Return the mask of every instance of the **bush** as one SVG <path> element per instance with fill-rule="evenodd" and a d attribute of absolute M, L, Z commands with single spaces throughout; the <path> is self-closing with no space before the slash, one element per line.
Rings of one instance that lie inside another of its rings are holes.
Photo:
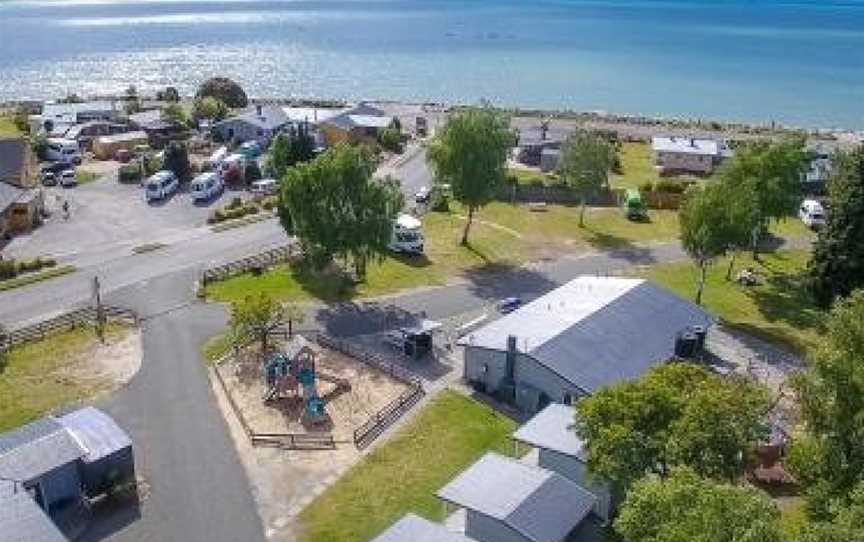
<path fill-rule="evenodd" d="M 654 189 L 655 191 L 663 193 L 676 194 L 682 194 L 686 188 L 685 184 L 677 181 L 667 180 L 660 180 L 655 184 Z"/>
<path fill-rule="evenodd" d="M 135 164 L 122 165 L 118 172 L 118 182 L 123 183 L 137 183 L 141 178 L 141 171 L 139 166 Z"/>
<path fill-rule="evenodd" d="M 544 179 L 540 177 L 535 177 L 537 178 L 533 178 L 528 182 L 529 186 L 545 186 L 545 181 Z"/>
<path fill-rule="evenodd" d="M 264 199 L 263 199 L 261 203 L 261 207 L 265 210 L 270 211 L 274 209 L 278 204 L 278 197 L 274 196 L 270 196 Z"/>
<path fill-rule="evenodd" d="M 233 209 L 238 208 L 242 206 L 242 199 L 239 197 L 233 197 L 229 204 L 228 204 L 226 208 L 230 210 L 231 209 Z"/>
<path fill-rule="evenodd" d="M 645 192 L 651 192 L 654 190 L 654 186 L 652 182 L 650 181 L 646 181 L 642 183 L 641 183 L 639 187 L 640 191 Z"/>
<path fill-rule="evenodd" d="M 229 78 L 223 77 L 213 77 L 202 84 L 197 91 L 196 98 L 201 99 L 207 97 L 212 97 L 222 102 L 230 108 L 242 108 L 248 106 L 248 98 L 245 92 L 239 84 Z"/>
<path fill-rule="evenodd" d="M 4 280 L 13 278 L 17 276 L 18 272 L 17 266 L 13 260 L 0 260 L 0 279 Z"/>

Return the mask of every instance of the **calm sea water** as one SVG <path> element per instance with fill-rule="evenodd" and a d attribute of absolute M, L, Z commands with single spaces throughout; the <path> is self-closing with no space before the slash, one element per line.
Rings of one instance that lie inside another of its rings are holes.
<path fill-rule="evenodd" d="M 491 98 L 496 104 L 763 121 L 776 120 L 796 125 L 864 128 L 864 0 L 293 0 L 0 0 L 0 98 L 52 98 L 70 92 L 118 91 L 132 84 L 147 90 L 173 84 L 188 93 L 205 77 L 221 73 L 238 79 L 252 95 L 345 98 L 376 98 L 470 102 Z"/>

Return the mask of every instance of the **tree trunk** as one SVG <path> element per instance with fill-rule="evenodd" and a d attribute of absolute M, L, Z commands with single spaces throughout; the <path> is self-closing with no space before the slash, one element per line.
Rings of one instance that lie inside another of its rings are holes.
<path fill-rule="evenodd" d="M 267 352 L 268 346 L 268 340 L 269 330 L 265 328 L 264 330 L 260 332 L 261 354 L 263 355 Z"/>
<path fill-rule="evenodd" d="M 465 227 L 463 231 L 463 235 L 460 243 L 464 246 L 468 246 L 468 237 L 470 228 L 472 224 L 474 211 L 474 206 L 469 204 L 468 211 L 468 218 Z"/>
<path fill-rule="evenodd" d="M 756 226 L 755 226 L 751 234 L 751 241 L 752 257 L 754 261 L 759 262 L 759 242 L 761 227 L 761 222 Z"/>
<path fill-rule="evenodd" d="M 584 227 L 584 217 L 586 206 L 585 199 L 584 196 L 581 200 L 579 219 L 579 227 L 582 228 Z"/>
<path fill-rule="evenodd" d="M 701 305 L 705 285 L 706 277 L 706 273 L 707 263 L 704 261 L 699 261 L 699 278 L 697 291 L 695 301 L 697 305 Z"/>
<path fill-rule="evenodd" d="M 365 282 L 366 272 L 366 259 L 365 255 L 358 255 L 354 257 L 354 262 L 355 274 L 359 282 Z"/>
<path fill-rule="evenodd" d="M 291 337 L 293 336 L 293 318 L 288 317 L 288 336 Z"/>
<path fill-rule="evenodd" d="M 732 275 L 735 262 L 737 255 L 737 250 L 732 250 L 728 268 L 727 269 L 726 278 L 727 282 L 732 280 Z"/>

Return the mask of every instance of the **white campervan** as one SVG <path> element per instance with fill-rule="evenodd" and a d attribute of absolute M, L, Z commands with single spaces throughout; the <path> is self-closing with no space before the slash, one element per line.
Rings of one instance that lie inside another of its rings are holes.
<path fill-rule="evenodd" d="M 818 229 L 824 226 L 826 221 L 824 208 L 819 201 L 812 199 L 807 199 L 803 201 L 799 210 L 799 217 L 805 225 L 812 229 Z"/>
<path fill-rule="evenodd" d="M 213 172 L 205 172 L 195 177 L 190 184 L 190 190 L 192 199 L 197 202 L 210 200 L 222 192 L 224 187 L 221 177 L 217 174 Z"/>
<path fill-rule="evenodd" d="M 46 158 L 51 161 L 80 164 L 82 158 L 78 141 L 69 139 L 49 138 L 47 141 L 46 154 Z"/>
<path fill-rule="evenodd" d="M 413 216 L 403 213 L 398 216 L 394 223 L 390 246 L 390 249 L 396 252 L 412 254 L 422 254 L 424 251 L 424 240 L 421 221 Z"/>

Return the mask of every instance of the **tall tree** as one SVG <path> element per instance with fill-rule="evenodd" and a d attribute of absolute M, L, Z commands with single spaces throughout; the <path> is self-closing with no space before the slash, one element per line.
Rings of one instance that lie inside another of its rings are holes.
<path fill-rule="evenodd" d="M 767 435 L 762 419 L 770 404 L 769 392 L 759 384 L 742 378 L 722 378 L 695 364 L 675 362 L 657 366 L 638 379 L 610 386 L 578 402 L 575 431 L 586 443 L 589 470 L 596 476 L 609 481 L 618 496 L 625 494 L 633 482 L 648 474 L 667 476 L 673 466 L 689 466 L 701 475 L 733 481 L 743 473 L 746 461 L 754 446 Z"/>
<path fill-rule="evenodd" d="M 584 215 L 587 203 L 590 197 L 608 183 L 608 176 L 615 163 L 617 151 L 615 147 L 608 139 L 597 133 L 588 131 L 580 130 L 568 137 L 561 150 L 559 169 L 562 178 L 565 183 L 575 189 L 580 194 L 580 205 L 579 226 L 584 228 Z"/>
<path fill-rule="evenodd" d="M 682 246 L 698 267 L 699 275 L 695 300 L 697 304 L 701 304 L 705 286 L 707 270 L 711 263 L 731 249 L 745 244 L 751 232 L 750 223 L 755 212 L 753 201 L 747 186 L 737 188 L 724 181 L 720 182 L 715 181 L 707 183 L 704 187 L 692 186 L 686 194 L 679 213 L 679 222 Z"/>
<path fill-rule="evenodd" d="M 269 343 L 269 333 L 281 325 L 285 315 L 283 307 L 271 297 L 264 293 L 260 293 L 256 295 L 249 295 L 242 300 L 233 302 L 231 306 L 229 324 L 232 342 L 236 344 L 241 344 L 251 339 L 256 340 L 259 344 L 262 353 L 267 351 Z"/>
<path fill-rule="evenodd" d="M 303 123 L 296 127 L 292 127 L 288 132 L 277 135 L 271 144 L 265 160 L 265 174 L 271 178 L 282 179 L 289 169 L 298 163 L 310 160 L 314 157 L 315 147 L 315 140 L 309 133 L 308 126 Z"/>
<path fill-rule="evenodd" d="M 221 101 L 230 108 L 242 108 L 248 106 L 248 99 L 246 93 L 238 83 L 226 77 L 214 77 L 207 80 L 201 84 L 196 94 L 196 99 L 201 99 L 207 97 L 212 97 Z"/>
<path fill-rule="evenodd" d="M 452 196 L 468 209 L 468 216 L 460 244 L 467 245 L 469 233 L 476 210 L 494 198 L 505 179 L 507 153 L 513 142 L 513 135 L 509 128 L 509 118 L 487 105 L 457 113 L 451 116 L 442 130 L 431 143 L 427 152 L 427 158 L 434 172 L 436 184 L 450 184 Z"/>
<path fill-rule="evenodd" d="M 186 127 L 188 124 L 189 118 L 186 112 L 180 104 L 176 102 L 170 102 L 163 110 L 163 117 L 169 122 L 181 127 Z"/>
<path fill-rule="evenodd" d="M 807 432 L 797 438 L 790 453 L 789 463 L 798 479 L 809 487 L 810 508 L 817 517 L 825 517 L 832 499 L 848 499 L 853 488 L 864 481 L 864 381 L 864 290 L 858 290 L 848 298 L 837 302 L 826 324 L 822 340 L 809 357 L 809 365 L 806 371 L 796 374 L 792 382 L 798 396 L 801 414 Z"/>
<path fill-rule="evenodd" d="M 810 287 L 817 301 L 824 306 L 828 306 L 835 298 L 849 295 L 856 288 L 864 287 L 864 145 L 848 155 L 839 157 L 839 175 L 831 181 L 830 199 L 831 204 L 826 223 L 817 240 L 809 266 Z"/>
<path fill-rule="evenodd" d="M 195 100 L 192 114 L 195 121 L 206 120 L 211 122 L 221 120 L 225 118 L 229 111 L 228 106 L 223 102 L 217 98 L 209 96 Z"/>
<path fill-rule="evenodd" d="M 177 177 L 180 182 L 184 182 L 190 178 L 191 168 L 188 155 L 188 151 L 184 143 L 173 141 L 168 144 L 164 150 L 163 159 L 163 169 L 172 171 Z"/>
<path fill-rule="evenodd" d="M 804 531 L 797 542 L 864 542 L 864 484 L 859 484 L 851 495 L 848 504 L 834 504 L 829 511 L 832 519 L 813 523 L 804 527 Z"/>
<path fill-rule="evenodd" d="M 615 530 L 625 542 L 780 542 L 783 538 L 779 525 L 780 512 L 767 495 L 756 489 L 703 479 L 689 469 L 677 469 L 666 479 L 650 476 L 637 482 L 623 504 L 614 524 Z"/>
<path fill-rule="evenodd" d="M 280 201 L 280 219 L 287 233 L 298 237 L 311 263 L 320 269 L 337 257 L 350 260 L 359 279 L 365 278 L 367 264 L 370 259 L 383 256 L 387 252 L 395 219 L 404 202 L 401 193 L 395 183 L 372 180 L 373 165 L 365 149 L 345 145 L 338 145 L 309 162 L 299 164 L 288 170 L 281 184 Z"/>
<path fill-rule="evenodd" d="M 723 181 L 736 189 L 745 190 L 752 195 L 755 205 L 755 212 L 751 220 L 751 246 L 754 258 L 758 258 L 758 244 L 764 230 L 771 221 L 777 221 L 794 215 L 801 200 L 801 178 L 808 166 L 809 157 L 804 148 L 804 140 L 797 138 L 791 138 L 776 142 L 761 142 L 751 143 L 738 149 L 734 157 L 727 161 L 721 171 Z"/>

